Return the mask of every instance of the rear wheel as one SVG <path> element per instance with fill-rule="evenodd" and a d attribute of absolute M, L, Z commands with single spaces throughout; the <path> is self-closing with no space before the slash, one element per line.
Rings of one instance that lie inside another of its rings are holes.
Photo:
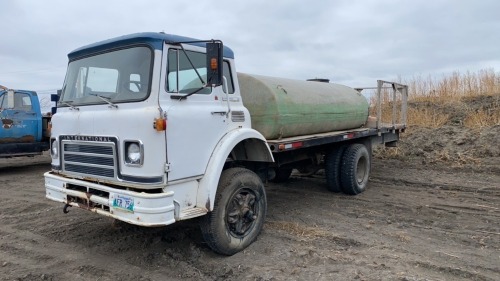
<path fill-rule="evenodd" d="M 267 201 L 264 186 L 259 176 L 247 169 L 241 168 L 231 168 L 223 172 L 220 179 L 214 204 L 214 208 L 212 212 L 203 217 L 201 221 L 201 228 L 204 239 L 212 250 L 220 254 L 228 255 L 232 255 L 244 249 L 255 241 L 261 231 L 265 218 L 267 210 Z"/>
<path fill-rule="evenodd" d="M 342 157 L 342 162 L 340 178 L 341 186 L 342 191 L 347 194 L 354 195 L 358 194 L 364 191 L 367 185 L 370 172 L 370 155 L 365 145 L 361 144 L 352 144 L 347 148 Z"/>
<path fill-rule="evenodd" d="M 340 192 L 342 191 L 341 187 L 340 178 L 341 171 L 342 157 L 347 146 L 341 146 L 336 149 L 331 151 L 326 155 L 325 160 L 325 172 L 327 187 L 329 191 L 336 192 Z"/>

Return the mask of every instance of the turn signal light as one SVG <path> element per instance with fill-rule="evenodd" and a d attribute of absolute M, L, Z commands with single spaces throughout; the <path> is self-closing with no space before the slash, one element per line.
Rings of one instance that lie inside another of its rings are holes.
<path fill-rule="evenodd" d="M 218 66 L 217 59 L 215 58 L 211 58 L 210 62 L 210 66 L 212 70 L 217 70 Z"/>
<path fill-rule="evenodd" d="M 153 128 L 157 131 L 165 131 L 167 126 L 167 122 L 166 119 L 160 118 L 155 118 L 153 125 Z"/>

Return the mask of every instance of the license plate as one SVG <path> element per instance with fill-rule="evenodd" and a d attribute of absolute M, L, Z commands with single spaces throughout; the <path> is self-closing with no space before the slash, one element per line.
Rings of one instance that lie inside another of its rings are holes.
<path fill-rule="evenodd" d="M 117 195 L 113 200 L 113 208 L 122 210 L 130 212 L 134 212 L 134 199 L 130 197 L 119 195 Z"/>

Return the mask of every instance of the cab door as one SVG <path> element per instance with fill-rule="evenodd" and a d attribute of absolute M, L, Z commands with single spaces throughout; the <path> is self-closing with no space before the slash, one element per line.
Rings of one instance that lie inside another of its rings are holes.
<path fill-rule="evenodd" d="M 33 107 L 32 100 L 33 96 L 28 93 L 8 91 L 0 96 L 0 116 L 1 122 L 0 136 L 3 142 L 33 142 L 40 141 L 41 133 L 39 130 L 38 114 Z"/>
<path fill-rule="evenodd" d="M 168 178 L 169 182 L 178 180 L 201 177 L 205 172 L 210 157 L 216 145 L 227 131 L 228 125 L 228 108 L 227 103 L 223 101 L 224 94 L 221 87 L 209 88 L 203 88 L 202 80 L 206 81 L 206 58 L 203 48 L 191 46 L 184 46 L 185 50 L 167 45 L 164 49 L 164 59 L 163 76 L 164 86 L 160 95 L 160 104 L 167 119 L 166 139 L 167 153 L 167 162 L 169 166 Z"/>

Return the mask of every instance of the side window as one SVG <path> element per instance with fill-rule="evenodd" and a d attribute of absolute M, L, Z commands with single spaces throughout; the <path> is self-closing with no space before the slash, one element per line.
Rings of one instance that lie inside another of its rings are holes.
<path fill-rule="evenodd" d="M 26 111 L 28 111 L 32 110 L 31 100 L 29 95 L 20 93 L 15 93 L 14 98 L 14 109 Z"/>
<path fill-rule="evenodd" d="M 29 95 L 24 95 L 22 98 L 22 106 L 24 110 L 30 111 L 32 110 L 32 106 L 31 99 Z"/>
<path fill-rule="evenodd" d="M 142 88 L 141 78 L 140 74 L 130 74 L 129 81 L 129 90 L 132 92 L 141 92 Z"/>
<path fill-rule="evenodd" d="M 6 94 L 1 95 L 0 98 L 0 109 L 6 109 L 8 107 L 7 100 L 6 95 L 7 97 L 7 92 L 4 93 Z"/>
<path fill-rule="evenodd" d="M 203 83 L 206 83 L 207 76 L 206 61 L 206 54 L 189 51 L 183 52 L 182 50 L 174 49 L 169 49 L 168 54 L 167 87 L 167 92 L 184 93 L 188 94 L 198 90 L 204 86 Z M 197 92 L 197 94 L 210 94 L 210 88 L 205 88 L 202 90 Z M 199 79 L 198 73 L 203 80 L 203 82 Z"/>
<path fill-rule="evenodd" d="M 230 66 L 228 61 L 224 61 L 223 64 L 223 75 L 226 79 L 228 83 L 227 87 L 229 92 L 229 94 L 234 94 L 234 86 L 230 69 Z M 223 90 L 225 94 L 225 88 L 223 84 Z"/>
<path fill-rule="evenodd" d="M 170 92 L 178 92 L 178 82 L 177 77 L 178 77 L 177 73 L 178 67 L 178 50 L 174 49 L 169 49 L 168 54 L 168 59 L 167 80 L 167 91 Z"/>

